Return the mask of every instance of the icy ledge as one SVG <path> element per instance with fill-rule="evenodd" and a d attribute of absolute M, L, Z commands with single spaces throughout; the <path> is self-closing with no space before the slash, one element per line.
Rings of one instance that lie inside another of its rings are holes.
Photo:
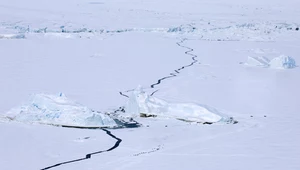
<path fill-rule="evenodd" d="M 116 127 L 117 125 L 115 121 L 110 117 L 102 113 L 95 112 L 88 108 L 68 99 L 63 93 L 56 95 L 38 94 L 32 95 L 30 100 L 27 104 L 22 106 L 18 108 L 11 109 L 6 115 L 7 118 L 11 120 L 29 123 L 37 123 L 53 125 L 71 126 L 86 127 Z"/>
<path fill-rule="evenodd" d="M 171 103 L 166 101 L 149 95 L 143 91 L 141 87 L 139 87 L 133 91 L 125 108 L 125 117 L 158 117 L 173 118 L 189 122 L 208 123 L 208 124 L 212 123 L 221 122 L 233 123 L 237 123 L 237 121 L 234 121 L 233 118 L 225 116 L 224 114 L 213 108 L 205 105 L 190 103 Z"/>

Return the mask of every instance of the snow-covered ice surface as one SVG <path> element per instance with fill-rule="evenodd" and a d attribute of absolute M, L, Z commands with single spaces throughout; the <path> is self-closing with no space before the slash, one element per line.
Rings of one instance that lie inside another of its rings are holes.
<path fill-rule="evenodd" d="M 62 1 L 14 0 L 16 1 L 0 1 L 0 114 L 3 115 L 29 98 L 31 94 L 55 94 L 63 91 L 69 98 L 92 110 L 112 113 L 125 104 L 132 90 L 140 83 L 148 94 L 154 93 L 155 98 L 164 99 L 170 103 L 199 103 L 216 108 L 220 112 L 240 121 L 236 124 L 217 124 L 207 125 L 185 122 L 167 118 L 135 118 L 143 126 L 139 128 L 110 130 L 112 134 L 123 141 L 115 149 L 109 150 L 117 142 L 106 132 L 101 130 L 71 129 L 34 124 L 26 124 L 14 121 L 0 120 L 0 169 L 42 169 L 59 163 L 82 158 L 91 153 L 110 150 L 80 161 L 74 162 L 51 168 L 76 170 L 89 169 L 170 169 L 247 170 L 260 169 L 269 170 L 300 170 L 299 106 L 300 86 L 299 67 L 294 67 L 300 60 L 299 52 L 300 40 L 300 9 L 298 0 L 273 0 L 257 1 L 217 0 L 206 1 L 190 0 L 185 1 L 173 0 L 158 1 L 120 0 L 101 1 L 71 0 Z M 247 60 L 247 56 L 258 58 L 265 57 L 278 66 L 287 65 L 294 69 L 268 69 L 260 67 L 250 67 L 239 63 Z M 284 54 L 293 58 L 271 60 Z"/>

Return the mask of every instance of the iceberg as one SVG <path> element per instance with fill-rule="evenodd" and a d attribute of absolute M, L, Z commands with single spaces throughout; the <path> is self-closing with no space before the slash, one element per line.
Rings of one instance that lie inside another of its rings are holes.
<path fill-rule="evenodd" d="M 267 68 L 278 69 L 291 69 L 297 67 L 295 59 L 292 58 L 292 57 L 284 55 L 280 55 L 280 56 L 275 58 L 271 60 L 265 57 L 248 57 L 247 62 L 243 63 L 244 64 L 250 66 L 255 66 Z"/>
<path fill-rule="evenodd" d="M 7 112 L 6 117 L 12 120 L 21 122 L 32 123 L 37 123 L 53 125 L 71 126 L 86 127 L 115 127 L 117 126 L 116 122 L 112 118 L 105 114 L 98 112 L 96 112 L 90 109 L 67 98 L 64 94 L 60 93 L 59 95 L 37 94 L 32 95 L 30 101 L 26 104 L 18 108 L 14 108 Z"/>
<path fill-rule="evenodd" d="M 296 62 L 292 57 L 284 55 L 282 55 L 280 56 L 275 58 L 271 60 L 269 64 L 270 66 L 270 68 L 281 69 L 289 69 L 297 67 L 296 64 Z"/>
<path fill-rule="evenodd" d="M 153 96 L 149 96 L 142 88 L 140 85 L 138 88 L 134 90 L 130 96 L 126 106 L 125 107 L 125 116 L 130 117 L 159 117 L 172 118 L 180 120 L 189 122 L 208 123 L 224 122 L 233 123 L 237 123 L 237 121 L 234 121 L 233 118 L 225 116 L 225 115 L 216 109 L 208 106 L 199 104 L 191 103 L 171 103 Z"/>

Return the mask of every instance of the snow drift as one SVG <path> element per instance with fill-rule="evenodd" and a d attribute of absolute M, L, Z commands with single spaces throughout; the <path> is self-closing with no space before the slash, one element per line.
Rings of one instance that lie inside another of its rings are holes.
<path fill-rule="evenodd" d="M 24 105 L 19 108 L 12 109 L 8 112 L 6 117 L 12 120 L 23 122 L 32 123 L 38 123 L 54 125 L 78 126 L 85 127 L 113 127 L 117 126 L 116 122 L 110 117 L 102 113 L 95 112 L 88 108 L 68 99 L 63 93 L 56 95 L 38 94 L 32 95 L 32 96 L 28 104 Z"/>
<path fill-rule="evenodd" d="M 268 68 L 279 69 L 289 69 L 297 67 L 296 64 L 296 62 L 292 57 L 284 55 L 279 56 L 271 60 L 265 57 L 248 57 L 247 62 L 243 64 L 251 66 L 256 66 Z"/>
<path fill-rule="evenodd" d="M 225 116 L 217 110 L 211 107 L 205 105 L 190 103 L 171 103 L 166 101 L 149 95 L 143 91 L 141 87 L 139 87 L 133 91 L 125 108 L 125 112 L 126 116 L 136 117 L 140 116 L 141 117 L 156 117 L 156 116 L 169 118 L 173 118 L 189 122 L 209 123 L 222 122 L 229 122 L 231 123 L 236 122 L 232 118 Z"/>

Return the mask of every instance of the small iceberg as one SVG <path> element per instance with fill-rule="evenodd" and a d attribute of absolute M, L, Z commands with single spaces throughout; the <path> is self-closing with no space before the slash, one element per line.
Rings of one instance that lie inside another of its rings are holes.
<path fill-rule="evenodd" d="M 159 117 L 172 118 L 184 121 L 191 122 L 205 123 L 209 124 L 218 122 L 237 123 L 233 118 L 225 116 L 224 114 L 214 108 L 205 105 L 190 103 L 171 103 L 153 96 L 149 96 L 146 92 L 144 92 L 140 86 L 133 91 L 125 108 L 125 116 L 130 117 Z"/>
<path fill-rule="evenodd" d="M 254 66 L 267 68 L 278 69 L 291 69 L 297 67 L 295 59 L 292 58 L 292 57 L 284 55 L 282 55 L 280 56 L 275 58 L 271 60 L 265 57 L 248 57 L 247 62 L 243 63 L 240 64 L 242 64 L 250 66 Z"/>
<path fill-rule="evenodd" d="M 114 119 L 105 114 L 98 112 L 96 112 L 90 109 L 67 98 L 64 94 L 61 93 L 58 95 L 38 94 L 32 95 L 30 101 L 26 104 L 18 108 L 11 109 L 6 115 L 6 118 L 10 119 L 10 120 L 28 123 L 37 123 L 53 125 L 75 127 L 116 127 L 118 126 Z"/>
<path fill-rule="evenodd" d="M 292 57 L 284 55 L 282 55 L 280 56 L 275 58 L 271 60 L 269 64 L 270 66 L 270 68 L 279 69 L 289 69 L 297 67 L 296 64 L 296 62 Z"/>

